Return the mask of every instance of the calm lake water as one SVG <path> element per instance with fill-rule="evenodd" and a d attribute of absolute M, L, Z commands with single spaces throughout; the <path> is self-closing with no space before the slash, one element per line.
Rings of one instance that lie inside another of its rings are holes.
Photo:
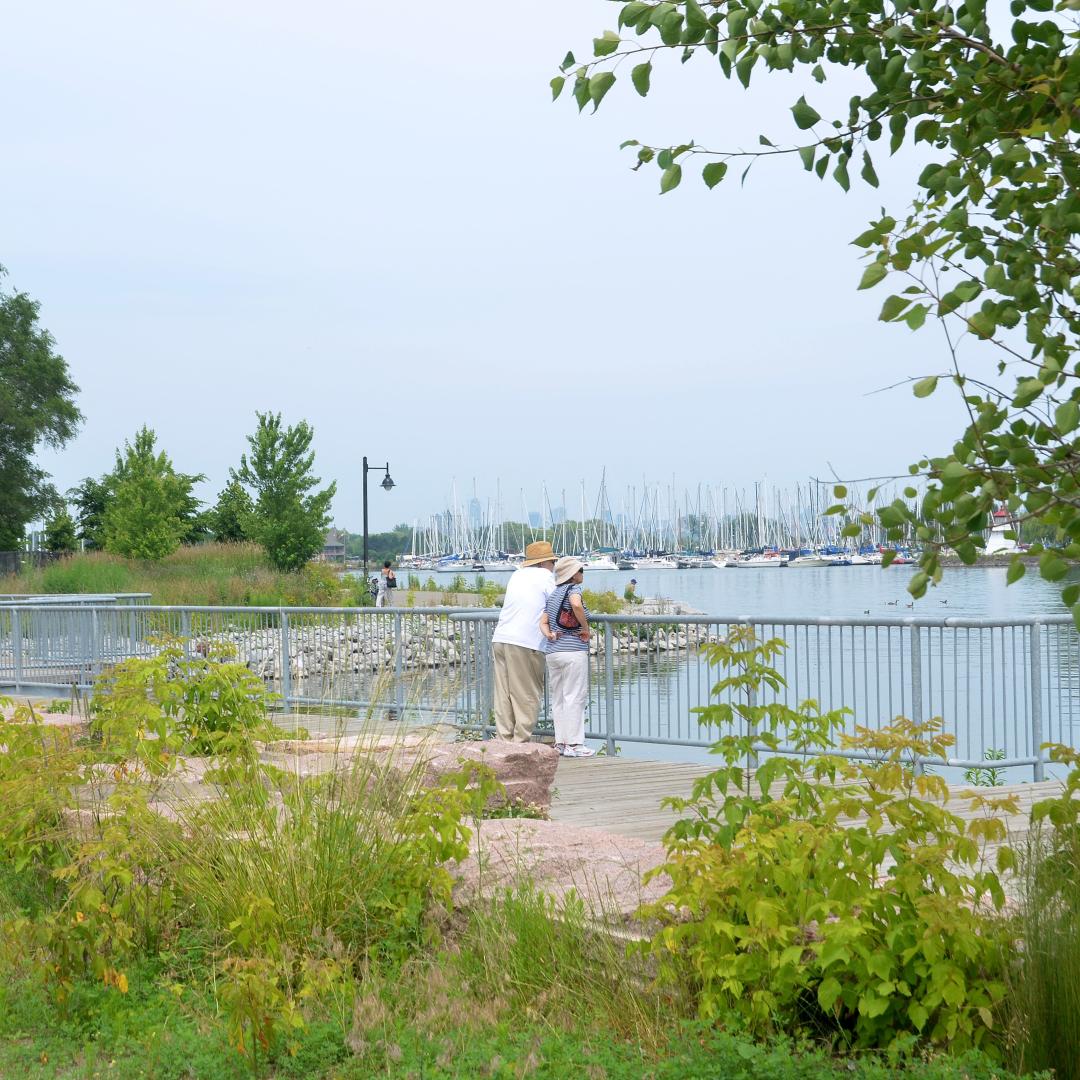
<path fill-rule="evenodd" d="M 586 571 L 586 587 L 597 591 L 612 590 L 620 596 L 631 578 L 636 578 L 638 596 L 676 599 L 708 614 L 737 617 L 887 616 L 919 615 L 925 617 L 965 616 L 1006 618 L 1066 612 L 1060 597 L 1061 583 L 1044 582 L 1033 567 L 1014 585 L 1007 585 L 1005 567 L 947 568 L 939 586 L 929 589 L 925 597 L 915 602 L 906 590 L 915 566 L 855 566 L 847 567 L 624 571 Z M 448 588 L 452 576 L 436 573 L 435 580 Z M 504 584 L 509 574 L 492 574 L 487 578 Z M 476 575 L 462 575 L 473 581 Z"/>

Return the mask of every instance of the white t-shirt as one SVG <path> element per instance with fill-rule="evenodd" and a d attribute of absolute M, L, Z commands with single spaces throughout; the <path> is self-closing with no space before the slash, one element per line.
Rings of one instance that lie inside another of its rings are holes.
<path fill-rule="evenodd" d="M 540 617 L 546 606 L 547 599 L 555 587 L 554 573 L 550 570 L 535 566 L 518 568 L 511 576 L 508 582 L 499 620 L 493 635 L 493 642 L 515 645 L 543 652 L 544 638 L 539 626 Z"/>

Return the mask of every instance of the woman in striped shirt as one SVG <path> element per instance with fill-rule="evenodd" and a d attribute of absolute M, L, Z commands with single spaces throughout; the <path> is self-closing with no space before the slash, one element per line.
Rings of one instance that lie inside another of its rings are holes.
<path fill-rule="evenodd" d="M 549 693 L 555 729 L 555 747 L 560 755 L 570 757 L 591 757 L 596 752 L 584 744 L 584 715 L 588 697 L 589 675 L 589 643 L 590 633 L 587 610 L 582 598 L 583 564 L 578 558 L 567 556 L 557 560 L 554 570 L 556 586 L 540 619 L 540 628 L 544 636 Z"/>

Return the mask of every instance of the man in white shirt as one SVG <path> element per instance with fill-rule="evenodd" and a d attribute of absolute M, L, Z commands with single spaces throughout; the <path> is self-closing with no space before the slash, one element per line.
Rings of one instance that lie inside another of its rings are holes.
<path fill-rule="evenodd" d="M 548 542 L 542 541 L 527 545 L 523 565 L 513 573 L 508 583 L 498 623 L 493 635 L 494 677 L 494 711 L 497 736 L 507 741 L 529 742 L 536 724 L 543 691 L 545 669 L 544 640 L 539 623 L 549 596 L 555 587 L 553 571 L 557 556 Z"/>

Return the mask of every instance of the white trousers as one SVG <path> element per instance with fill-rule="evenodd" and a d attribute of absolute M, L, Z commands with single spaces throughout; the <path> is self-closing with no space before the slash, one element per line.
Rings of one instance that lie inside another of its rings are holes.
<path fill-rule="evenodd" d="M 589 650 L 582 649 L 571 652 L 548 653 L 546 658 L 549 698 L 554 725 L 556 743 L 567 745 L 580 745 L 584 743 L 584 712 L 588 700 L 589 678 Z"/>

